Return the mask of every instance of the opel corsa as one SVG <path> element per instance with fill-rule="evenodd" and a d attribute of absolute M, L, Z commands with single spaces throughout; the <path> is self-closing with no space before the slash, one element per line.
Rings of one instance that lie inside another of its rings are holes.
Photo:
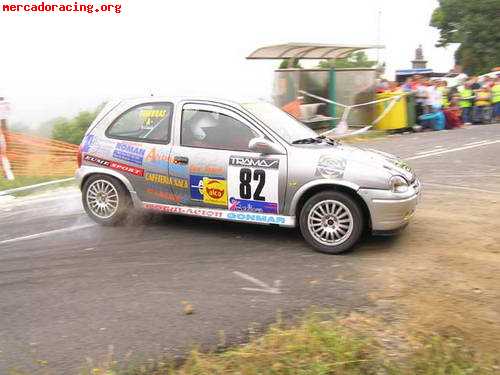
<path fill-rule="evenodd" d="M 104 225 L 113 225 L 123 220 L 131 207 L 171 214 L 178 214 L 255 224 L 276 225 L 286 227 L 298 227 L 307 242 L 321 252 L 337 254 L 352 248 L 365 231 L 377 234 L 391 234 L 406 226 L 418 203 L 420 186 L 419 180 L 405 162 L 389 154 L 372 150 L 364 150 L 322 137 L 283 111 L 266 102 L 239 103 L 215 99 L 165 98 L 145 98 L 117 102 L 107 105 L 90 126 L 80 147 L 77 176 L 81 189 L 84 209 L 93 220 Z"/>

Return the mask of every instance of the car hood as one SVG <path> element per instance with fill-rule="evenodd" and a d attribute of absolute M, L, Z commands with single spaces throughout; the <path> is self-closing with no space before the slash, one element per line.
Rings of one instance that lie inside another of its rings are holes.
<path fill-rule="evenodd" d="M 359 147 L 343 144 L 334 146 L 304 147 L 313 155 L 312 160 L 308 158 L 311 162 L 315 161 L 315 176 L 330 179 L 340 179 L 352 182 L 359 186 L 377 188 L 386 188 L 390 177 L 394 175 L 399 175 L 403 177 L 410 183 L 414 180 L 415 176 L 411 168 L 401 159 L 393 155 L 373 149 L 364 149 Z"/>
<path fill-rule="evenodd" d="M 408 182 L 412 182 L 415 176 L 413 171 L 409 165 L 405 161 L 398 157 L 388 153 L 373 149 L 364 149 L 352 146 L 342 145 L 344 151 L 348 154 L 350 158 L 353 158 L 360 162 L 365 162 L 375 167 L 381 167 L 389 171 L 394 175 L 399 175 L 404 177 Z"/>

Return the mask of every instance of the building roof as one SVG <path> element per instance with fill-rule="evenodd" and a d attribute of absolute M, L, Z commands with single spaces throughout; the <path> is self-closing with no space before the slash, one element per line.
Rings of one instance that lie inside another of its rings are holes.
<path fill-rule="evenodd" d="M 347 57 L 352 53 L 357 51 L 369 49 L 380 49 L 386 47 L 382 45 L 358 45 L 326 44 L 304 43 L 285 43 L 287 44 L 272 45 L 259 48 L 250 54 L 246 59 L 285 59 L 289 58 L 306 59 L 334 59 Z"/>

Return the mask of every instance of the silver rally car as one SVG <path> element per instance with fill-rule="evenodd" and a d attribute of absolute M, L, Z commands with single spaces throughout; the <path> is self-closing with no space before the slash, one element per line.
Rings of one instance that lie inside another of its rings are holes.
<path fill-rule="evenodd" d="M 339 253 L 352 248 L 366 230 L 379 234 L 395 233 L 407 224 L 418 202 L 420 186 L 419 180 L 405 162 L 389 154 L 372 150 L 365 150 L 318 136 L 315 132 L 271 104 L 264 102 L 240 103 L 215 99 L 165 98 L 150 97 L 109 103 L 91 124 L 80 147 L 79 166 L 76 175 L 81 187 L 83 206 L 90 217 L 98 223 L 110 226 L 121 221 L 132 206 L 163 213 L 187 215 L 247 223 L 298 227 L 308 243 L 321 252 Z"/>

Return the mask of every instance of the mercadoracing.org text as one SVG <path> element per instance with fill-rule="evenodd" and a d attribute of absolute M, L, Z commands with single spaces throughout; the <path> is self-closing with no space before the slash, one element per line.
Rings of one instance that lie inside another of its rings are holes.
<path fill-rule="evenodd" d="M 82 13 L 93 14 L 101 12 L 120 14 L 122 9 L 121 4 L 91 4 L 87 3 L 85 4 L 77 2 L 71 3 L 47 3 L 42 1 L 40 2 L 36 2 L 20 4 L 2 4 L 1 9 L 3 12 L 18 13 Z"/>

